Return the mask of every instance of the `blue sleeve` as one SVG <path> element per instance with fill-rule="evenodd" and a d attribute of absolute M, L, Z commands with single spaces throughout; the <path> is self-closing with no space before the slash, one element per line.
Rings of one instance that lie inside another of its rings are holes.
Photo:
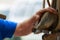
<path fill-rule="evenodd" d="M 3 38 L 7 38 L 5 37 L 11 38 L 15 31 L 17 23 L 12 22 L 1 19 L 0 20 L 0 31 Z"/>

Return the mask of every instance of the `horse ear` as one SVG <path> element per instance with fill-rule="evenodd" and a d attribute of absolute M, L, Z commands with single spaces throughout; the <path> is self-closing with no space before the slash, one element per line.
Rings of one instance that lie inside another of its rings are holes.
<path fill-rule="evenodd" d="M 0 18 L 5 19 L 6 19 L 6 15 L 0 14 Z"/>

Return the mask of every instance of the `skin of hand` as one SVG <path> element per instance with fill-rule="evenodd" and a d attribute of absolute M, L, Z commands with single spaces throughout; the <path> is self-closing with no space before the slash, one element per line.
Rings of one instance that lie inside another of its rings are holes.
<path fill-rule="evenodd" d="M 16 29 L 14 33 L 14 36 L 24 36 L 29 34 L 32 33 L 32 29 L 34 28 L 34 24 L 41 18 L 41 14 L 42 16 L 45 12 L 49 12 L 57 15 L 57 11 L 54 9 L 50 7 L 49 8 L 45 8 L 41 10 L 39 10 L 38 13 L 37 11 L 35 15 L 34 15 L 29 19 L 21 23 L 18 23 Z"/>

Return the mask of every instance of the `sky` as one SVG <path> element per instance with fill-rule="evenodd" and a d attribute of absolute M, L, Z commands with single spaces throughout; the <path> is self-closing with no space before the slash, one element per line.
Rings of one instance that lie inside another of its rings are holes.
<path fill-rule="evenodd" d="M 3 9 L 5 9 L 13 4 L 19 3 L 20 1 L 20 3 L 25 2 L 29 2 L 33 3 L 37 1 L 42 1 L 40 0 L 0 0 L 0 10 Z"/>
<path fill-rule="evenodd" d="M 21 3 L 24 2 L 22 3 L 27 2 L 33 3 L 37 1 L 42 2 L 44 0 L 0 0 L 0 10 L 9 8 L 10 6 L 18 3 Z M 52 0 L 50 0 L 50 1 L 51 1 Z"/>
<path fill-rule="evenodd" d="M 12 5 L 15 0 L 0 0 L 0 10 L 6 10 L 7 9 Z"/>

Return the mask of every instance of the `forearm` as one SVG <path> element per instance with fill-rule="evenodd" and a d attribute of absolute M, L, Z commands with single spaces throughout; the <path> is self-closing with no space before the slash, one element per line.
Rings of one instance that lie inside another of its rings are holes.
<path fill-rule="evenodd" d="M 23 36 L 27 34 L 24 34 L 25 32 L 26 25 L 25 24 L 27 23 L 18 23 L 15 31 L 14 36 Z"/>
<path fill-rule="evenodd" d="M 39 16 L 35 15 L 34 16 L 30 18 L 30 19 L 25 21 L 21 23 L 18 23 L 14 34 L 16 36 L 23 36 L 31 33 L 32 32 L 32 28 L 33 28 L 35 23 L 39 18 Z"/>

